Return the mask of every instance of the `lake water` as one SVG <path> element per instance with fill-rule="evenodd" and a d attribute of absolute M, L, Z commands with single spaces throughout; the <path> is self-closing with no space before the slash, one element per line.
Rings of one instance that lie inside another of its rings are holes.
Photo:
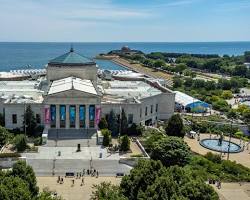
<path fill-rule="evenodd" d="M 119 49 L 125 45 L 129 46 L 132 49 L 136 49 L 148 53 L 157 51 L 164 52 L 196 53 L 213 54 L 217 54 L 222 55 L 226 54 L 231 55 L 241 55 L 246 51 L 250 51 L 250 42 L 202 42 L 170 43 L 130 43 L 119 43 L 73 43 L 75 51 L 81 54 L 91 58 L 95 56 L 100 53 L 106 53 L 110 51 L 115 49 Z M 25 69 L 29 65 L 33 68 L 43 68 L 46 63 L 50 60 L 69 51 L 71 43 L 17 43 L 0 42 L 0 71 L 8 71 L 14 69 Z M 100 68 L 105 69 L 123 69 L 122 67 L 111 62 L 107 61 L 96 61 Z"/>

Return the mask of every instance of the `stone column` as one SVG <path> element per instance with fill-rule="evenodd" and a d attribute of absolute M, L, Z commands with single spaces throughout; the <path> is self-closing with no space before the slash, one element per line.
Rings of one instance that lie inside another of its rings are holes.
<path fill-rule="evenodd" d="M 80 128 L 79 117 L 79 105 L 75 105 L 76 107 L 76 129 L 79 129 Z"/>
<path fill-rule="evenodd" d="M 69 129 L 70 127 L 70 122 L 69 119 L 70 121 L 69 116 L 69 105 L 66 105 L 66 129 Z"/>
<path fill-rule="evenodd" d="M 60 105 L 56 105 L 56 128 L 59 129 L 60 127 Z"/>
<path fill-rule="evenodd" d="M 86 118 L 85 123 L 86 121 L 86 129 L 90 128 L 89 127 L 89 105 L 85 105 L 86 113 Z"/>

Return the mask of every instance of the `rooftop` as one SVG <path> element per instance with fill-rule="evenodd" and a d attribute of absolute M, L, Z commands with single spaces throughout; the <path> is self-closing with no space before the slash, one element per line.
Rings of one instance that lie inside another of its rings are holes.
<path fill-rule="evenodd" d="M 40 89 L 40 85 L 41 81 L 40 80 L 36 81 L 32 81 L 27 80 L 23 81 L 0 81 L 0 99 L 2 99 L 4 103 L 41 103 L 43 99 L 42 94 L 43 96 L 44 90 Z"/>
<path fill-rule="evenodd" d="M 90 80 L 85 80 L 78 78 L 72 77 L 68 77 L 66 78 L 54 81 L 52 83 L 49 89 L 48 94 L 49 95 L 62 92 L 65 91 L 74 89 L 75 90 L 85 92 L 90 94 L 97 95 L 97 92 L 95 88 Z"/>
<path fill-rule="evenodd" d="M 71 48 L 69 52 L 53 59 L 48 63 L 51 65 L 57 65 L 61 64 L 66 65 L 92 65 L 97 64 L 91 59 L 86 57 L 79 54 L 75 52 L 73 48 Z"/>
<path fill-rule="evenodd" d="M 116 80 L 112 81 L 103 81 L 103 90 L 104 94 L 103 101 L 112 103 L 117 102 L 128 101 L 136 103 L 145 98 L 161 94 L 162 92 L 158 89 L 154 87 L 153 87 L 146 83 L 142 81 L 123 81 Z"/>

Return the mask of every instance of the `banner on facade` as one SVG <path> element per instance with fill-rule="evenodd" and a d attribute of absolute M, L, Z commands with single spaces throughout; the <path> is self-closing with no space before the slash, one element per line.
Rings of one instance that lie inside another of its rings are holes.
<path fill-rule="evenodd" d="M 97 126 L 99 124 L 101 116 L 101 107 L 97 106 L 99 107 L 96 107 L 96 122 L 95 122 Z"/>
<path fill-rule="evenodd" d="M 49 124 L 50 122 L 50 108 L 49 107 L 45 107 L 44 109 L 44 113 L 45 117 L 44 116 L 45 124 Z"/>

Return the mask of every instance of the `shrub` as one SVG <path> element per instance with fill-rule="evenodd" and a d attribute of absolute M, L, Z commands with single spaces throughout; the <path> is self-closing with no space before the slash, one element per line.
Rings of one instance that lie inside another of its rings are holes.
<path fill-rule="evenodd" d="M 183 122 L 180 115 L 178 114 L 176 114 L 172 116 L 169 120 L 165 130 L 167 135 L 172 136 L 182 137 L 183 139 L 184 135 L 185 135 Z"/>
<path fill-rule="evenodd" d="M 0 158 L 8 158 L 12 157 L 12 158 L 16 157 L 20 157 L 22 156 L 18 153 L 0 153 Z"/>
<path fill-rule="evenodd" d="M 125 135 L 121 137 L 121 143 L 120 150 L 123 151 L 128 151 L 130 148 L 130 141 L 128 136 L 126 135 Z"/>
<path fill-rule="evenodd" d="M 102 130 L 101 131 L 101 132 L 103 136 L 103 146 L 107 147 L 107 145 L 108 147 L 111 142 L 111 133 L 108 129 L 104 129 Z"/>
<path fill-rule="evenodd" d="M 38 137 L 34 139 L 34 145 L 37 146 L 41 145 L 42 143 L 42 137 Z"/>
<path fill-rule="evenodd" d="M 108 128 L 108 124 L 105 118 L 101 118 L 100 123 L 99 121 L 98 127 L 101 129 L 107 129 Z"/>
<path fill-rule="evenodd" d="M 217 154 L 214 154 L 210 152 L 208 152 L 204 157 L 211 161 L 215 163 L 221 163 L 222 159 L 221 161 L 221 156 Z"/>
<path fill-rule="evenodd" d="M 19 152 L 20 152 L 24 151 L 27 147 L 27 143 L 25 135 L 21 134 L 16 136 L 15 137 L 13 142 L 15 149 Z"/>

